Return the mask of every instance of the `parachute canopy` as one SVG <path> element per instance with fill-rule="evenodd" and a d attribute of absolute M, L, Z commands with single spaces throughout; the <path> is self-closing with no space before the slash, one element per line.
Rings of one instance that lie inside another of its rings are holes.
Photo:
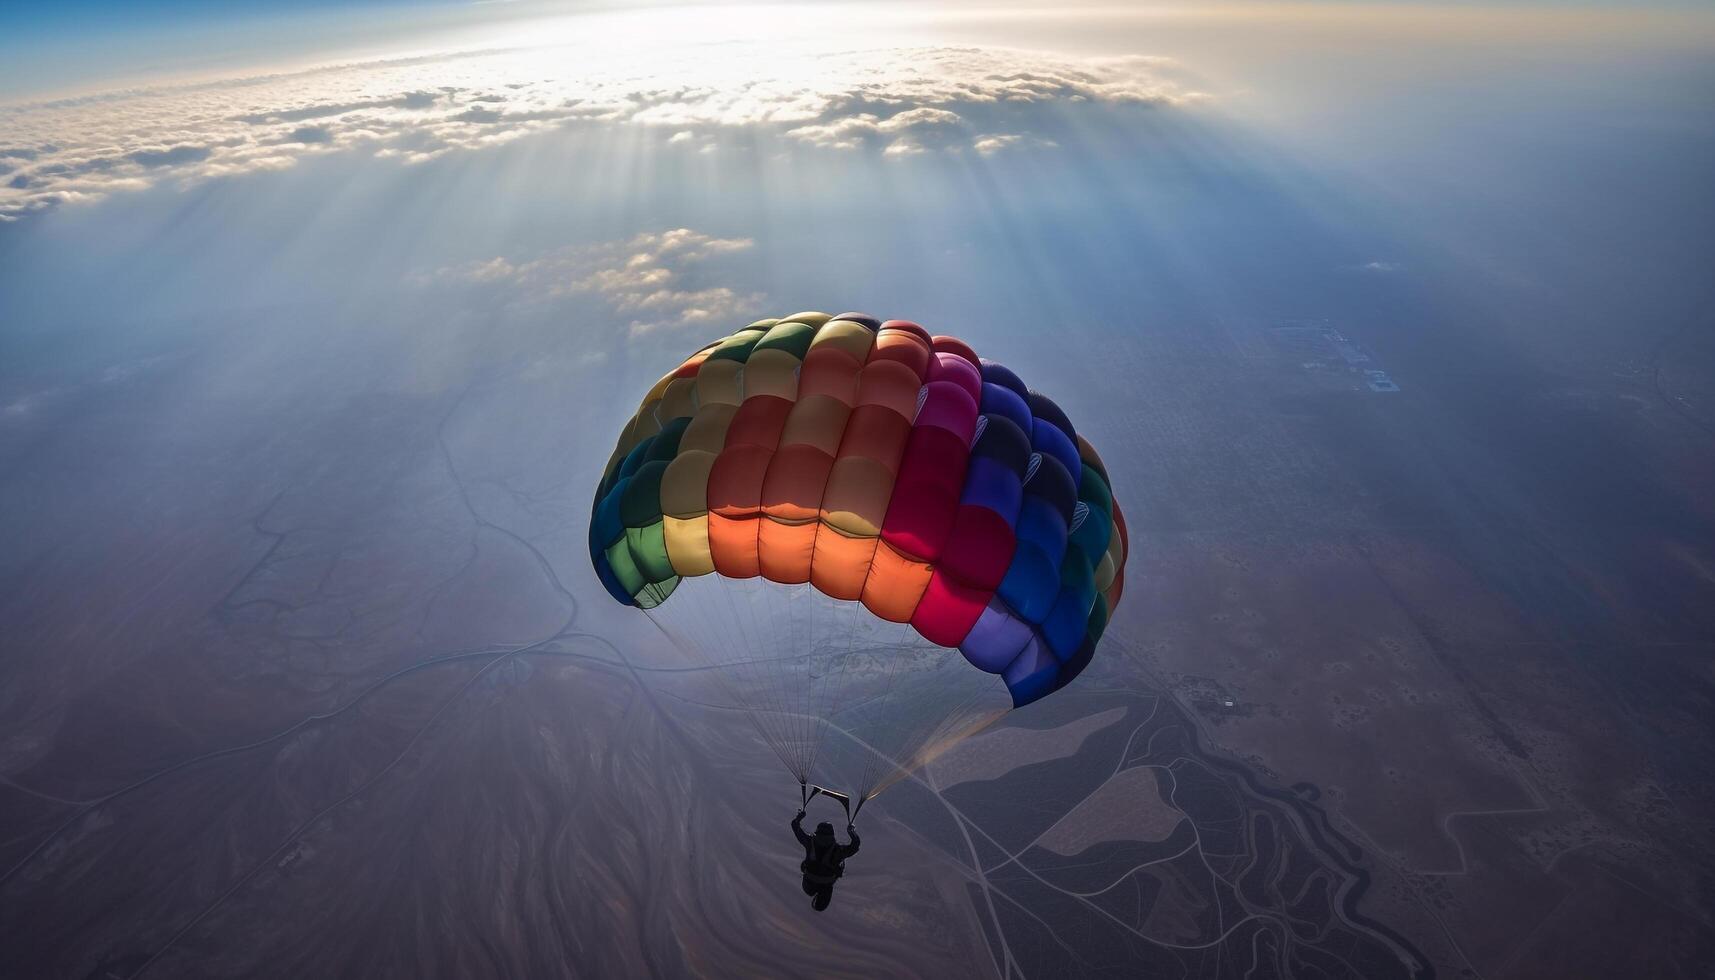
<path fill-rule="evenodd" d="M 709 575 L 810 587 L 827 597 L 859 603 L 876 618 L 909 626 L 928 643 L 959 650 L 971 666 L 1002 678 L 1016 708 L 1064 687 L 1088 665 L 1122 591 L 1127 545 L 1124 521 L 1101 459 L 1055 403 L 956 337 L 933 335 L 916 323 L 848 314 L 801 313 L 781 319 L 763 319 L 702 348 L 654 385 L 622 432 L 596 493 L 588 539 L 595 570 L 615 600 L 649 610 L 667 602 L 684 578 Z"/>

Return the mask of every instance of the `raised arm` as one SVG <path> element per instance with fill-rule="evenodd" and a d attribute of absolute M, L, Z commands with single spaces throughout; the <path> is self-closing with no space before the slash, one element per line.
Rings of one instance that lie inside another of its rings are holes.
<path fill-rule="evenodd" d="M 850 838 L 850 843 L 841 848 L 841 858 L 843 859 L 855 855 L 858 851 L 861 845 L 861 840 L 853 825 L 848 824 L 847 831 Z"/>
<path fill-rule="evenodd" d="M 799 810 L 791 822 L 791 827 L 798 842 L 801 846 L 808 847 L 812 844 L 812 838 L 802 830 L 801 824 L 805 816 L 805 811 Z"/>

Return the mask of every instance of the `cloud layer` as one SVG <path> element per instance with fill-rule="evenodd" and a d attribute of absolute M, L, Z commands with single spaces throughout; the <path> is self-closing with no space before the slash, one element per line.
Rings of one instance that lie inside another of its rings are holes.
<path fill-rule="evenodd" d="M 628 319 L 633 336 L 665 328 L 748 321 L 764 304 L 765 296 L 692 281 L 697 267 L 716 257 L 747 251 L 753 247 L 752 239 L 720 238 L 685 228 L 661 232 L 641 234 L 626 240 L 566 248 L 523 261 L 499 257 L 414 274 L 410 279 L 419 288 L 431 289 L 458 286 L 490 287 L 500 292 L 502 304 L 517 309 L 535 308 L 575 296 L 590 296 L 605 304 L 617 317 Z"/>
<path fill-rule="evenodd" d="M 664 54 L 641 70 L 632 59 L 568 59 L 554 48 L 467 52 L 339 65 L 297 72 L 139 89 L 0 108 L 0 221 L 128 189 L 286 167 L 308 155 L 353 149 L 410 163 L 501 144 L 530 134 L 573 126 L 624 125 L 658 128 L 662 141 L 704 153 L 717 149 L 713 135 L 739 126 L 766 129 L 804 150 L 873 151 L 895 159 L 930 151 L 992 153 L 1054 145 L 1028 133 L 997 131 L 994 124 L 1046 103 L 1179 104 L 1201 97 L 1176 80 L 1171 63 L 1151 58 L 1073 58 L 1005 48 L 918 47 L 844 51 L 748 52 L 741 46 Z"/>

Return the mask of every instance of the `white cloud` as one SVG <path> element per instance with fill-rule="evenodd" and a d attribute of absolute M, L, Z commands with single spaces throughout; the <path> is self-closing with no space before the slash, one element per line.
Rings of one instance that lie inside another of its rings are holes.
<path fill-rule="evenodd" d="M 1353 271 L 1377 274 L 1387 274 L 1402 271 L 1404 267 L 1400 263 L 1378 260 L 1371 261 L 1348 267 Z"/>
<path fill-rule="evenodd" d="M 1051 140 L 1019 134 L 1002 133 L 980 135 L 972 142 L 972 148 L 978 153 L 984 156 L 989 156 L 1007 149 L 1024 147 L 1035 148 L 1054 148 L 1058 145 Z"/>
<path fill-rule="evenodd" d="M 817 146 L 835 149 L 856 149 L 875 139 L 906 133 L 913 135 L 889 143 L 886 153 L 896 153 L 895 146 L 910 146 L 921 150 L 921 139 L 940 139 L 963 129 L 963 120 L 954 112 L 939 108 L 920 106 L 883 116 L 867 112 L 835 117 L 828 121 L 801 126 L 788 130 L 786 135 Z"/>
<path fill-rule="evenodd" d="M 566 248 L 523 262 L 498 257 L 413 275 L 410 280 L 422 289 L 459 283 L 503 289 L 502 302 L 515 307 L 534 307 L 579 295 L 594 296 L 619 316 L 630 318 L 629 329 L 635 335 L 662 329 L 734 321 L 750 321 L 766 299 L 761 293 L 739 291 L 728 287 L 686 282 L 688 269 L 720 256 L 746 251 L 755 245 L 751 239 L 719 238 L 683 227 L 595 245 Z"/>
<path fill-rule="evenodd" d="M 797 145 L 904 156 L 931 150 L 969 148 L 985 155 L 1015 144 L 1011 134 L 981 135 L 972 114 L 991 117 L 1046 103 L 1180 105 L 1202 98 L 1175 81 L 1171 63 L 1150 58 L 1080 58 L 1003 48 L 912 47 L 865 50 L 756 48 L 727 43 L 693 51 L 663 51 L 644 69 L 617 50 L 605 58 L 569 58 L 557 47 L 459 52 L 337 65 L 296 72 L 143 88 L 0 108 L 0 220 L 170 180 L 182 185 L 209 178 L 283 168 L 314 154 L 355 150 L 411 164 L 499 145 L 537 132 L 592 124 L 654 126 L 670 131 L 669 141 L 713 152 L 721 129 L 751 127 L 786 136 Z"/>

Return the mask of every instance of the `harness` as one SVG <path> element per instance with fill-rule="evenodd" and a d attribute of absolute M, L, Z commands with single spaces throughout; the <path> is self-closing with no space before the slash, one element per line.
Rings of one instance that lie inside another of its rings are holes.
<path fill-rule="evenodd" d="M 843 865 L 830 863 L 840 847 L 836 841 L 831 841 L 824 845 L 820 839 L 812 837 L 813 842 L 810 854 L 801 864 L 801 870 L 806 880 L 819 885 L 831 885 L 843 875 Z"/>

